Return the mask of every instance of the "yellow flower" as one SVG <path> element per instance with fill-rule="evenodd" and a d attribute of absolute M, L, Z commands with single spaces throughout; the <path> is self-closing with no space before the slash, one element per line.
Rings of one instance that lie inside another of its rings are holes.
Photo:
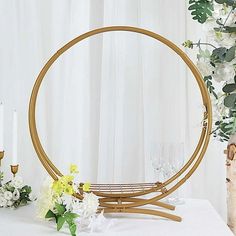
<path fill-rule="evenodd" d="M 72 186 L 71 185 L 67 185 L 64 190 L 65 193 L 69 195 L 73 195 L 74 194 L 74 190 Z"/>
<path fill-rule="evenodd" d="M 58 195 L 61 195 L 63 192 L 63 187 L 64 187 L 61 181 L 59 179 L 58 181 L 54 181 L 52 187 L 53 191 Z"/>
<path fill-rule="evenodd" d="M 89 183 L 84 183 L 83 186 L 83 191 L 88 192 L 90 191 L 90 188 L 91 184 Z"/>
<path fill-rule="evenodd" d="M 74 176 L 70 175 L 64 175 L 66 176 L 62 176 L 60 179 L 61 182 L 66 185 L 67 184 L 73 183 L 71 182 L 74 180 Z"/>
<path fill-rule="evenodd" d="M 79 173 L 77 165 L 73 164 L 71 164 L 70 167 L 70 173 L 73 174 L 78 174 Z"/>
<path fill-rule="evenodd" d="M 215 31 L 215 35 L 217 39 L 221 39 L 222 37 L 222 32 L 219 31 Z"/>

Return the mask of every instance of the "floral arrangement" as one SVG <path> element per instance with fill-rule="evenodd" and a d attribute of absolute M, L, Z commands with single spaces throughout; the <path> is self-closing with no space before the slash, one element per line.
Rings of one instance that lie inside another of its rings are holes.
<path fill-rule="evenodd" d="M 84 183 L 83 186 L 79 185 L 77 179 L 78 169 L 76 165 L 70 165 L 70 174 L 60 177 L 56 182 L 51 179 L 45 182 L 42 187 L 41 194 L 38 200 L 38 215 L 42 218 L 51 220 L 55 220 L 57 227 L 58 232 L 64 226 L 62 225 L 67 225 L 72 236 L 76 236 L 77 226 L 82 227 L 92 225 L 90 224 L 96 220 L 96 215 L 98 208 L 99 204 L 98 197 L 89 191 L 90 185 L 89 183 Z M 83 190 L 83 200 L 80 200 L 74 196 L 79 191 Z M 101 219 L 101 216 L 98 218 Z"/>
<path fill-rule="evenodd" d="M 212 99 L 214 107 L 215 128 L 213 132 L 214 136 L 218 138 L 221 141 L 228 141 L 231 135 L 236 134 L 236 58 L 235 54 L 236 38 L 236 0 L 189 0 L 189 9 L 194 20 L 195 20 L 204 25 L 207 32 L 207 38 L 206 42 L 199 41 L 195 42 L 188 40 L 182 44 L 189 49 L 195 47 L 198 49 L 197 60 L 197 66 L 202 75 Z"/>
<path fill-rule="evenodd" d="M 32 194 L 32 191 L 30 186 L 24 184 L 23 180 L 22 178 L 18 176 L 14 177 L 11 181 L 9 181 L 2 185 L 3 177 L 3 172 L 0 172 L 0 207 L 3 208 L 3 207 L 7 208 L 11 207 L 12 208 L 17 208 L 21 206 L 27 205 L 30 202 L 35 200 L 35 198 Z"/>

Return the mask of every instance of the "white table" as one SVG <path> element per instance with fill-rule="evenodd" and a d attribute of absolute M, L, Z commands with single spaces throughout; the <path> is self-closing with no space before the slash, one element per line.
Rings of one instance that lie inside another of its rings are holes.
<path fill-rule="evenodd" d="M 183 220 L 181 223 L 146 215 L 122 214 L 107 214 L 106 217 L 115 218 L 113 225 L 107 232 L 94 233 L 78 232 L 78 235 L 84 236 L 87 235 L 96 235 L 119 236 L 123 235 L 128 236 L 155 236 L 199 236 L 233 236 L 233 235 L 227 226 L 216 212 L 210 203 L 206 200 L 187 199 L 189 200 L 185 200 L 185 204 L 177 206 L 175 213 L 182 216 Z M 16 210 L 4 209 L 0 209 L 0 236 L 20 236 L 69 235 L 66 230 L 59 232 L 56 231 L 55 226 L 52 222 L 46 222 L 36 218 L 35 215 L 35 208 L 34 203 L 30 205 Z"/>

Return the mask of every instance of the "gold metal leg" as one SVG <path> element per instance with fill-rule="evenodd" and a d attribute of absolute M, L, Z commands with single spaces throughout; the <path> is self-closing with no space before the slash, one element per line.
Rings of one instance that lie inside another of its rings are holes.
<path fill-rule="evenodd" d="M 178 216 L 164 212 L 156 210 L 145 209 L 141 208 L 130 208 L 124 209 L 106 208 L 100 208 L 99 211 L 100 213 L 103 209 L 104 213 L 132 213 L 145 214 L 157 216 L 163 217 L 174 221 L 181 222 L 182 220 L 182 218 Z"/>
<path fill-rule="evenodd" d="M 158 201 L 156 201 L 152 203 L 149 203 L 149 205 L 152 205 L 160 207 L 171 210 L 175 210 L 175 206 L 165 203 Z M 138 198 L 120 198 L 121 202 L 136 202 L 145 200 L 146 199 Z M 118 202 L 118 199 L 116 198 L 101 198 L 100 200 L 100 204 L 102 207 L 102 203 L 105 202 L 105 203 L 112 202 Z"/>
<path fill-rule="evenodd" d="M 153 205 L 164 208 L 171 210 L 175 210 L 175 206 L 173 205 L 172 205 L 158 201 L 154 201 L 156 202 L 150 203 L 147 205 Z M 128 203 L 128 201 L 132 202 L 136 202 L 145 200 L 146 199 L 136 198 L 129 198 L 125 199 L 127 198 L 122 198 L 123 201 L 127 201 Z"/>

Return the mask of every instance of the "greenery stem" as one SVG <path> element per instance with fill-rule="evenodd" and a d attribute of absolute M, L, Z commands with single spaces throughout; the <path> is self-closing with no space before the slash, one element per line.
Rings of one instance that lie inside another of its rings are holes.
<path fill-rule="evenodd" d="M 226 24 L 229 18 L 229 17 L 233 11 L 233 9 L 231 9 L 226 18 L 220 30 L 220 33 L 222 31 Z"/>
<path fill-rule="evenodd" d="M 217 47 L 210 43 L 193 43 L 193 45 L 200 46 L 198 45 L 203 45 L 210 46 L 216 49 Z"/>

